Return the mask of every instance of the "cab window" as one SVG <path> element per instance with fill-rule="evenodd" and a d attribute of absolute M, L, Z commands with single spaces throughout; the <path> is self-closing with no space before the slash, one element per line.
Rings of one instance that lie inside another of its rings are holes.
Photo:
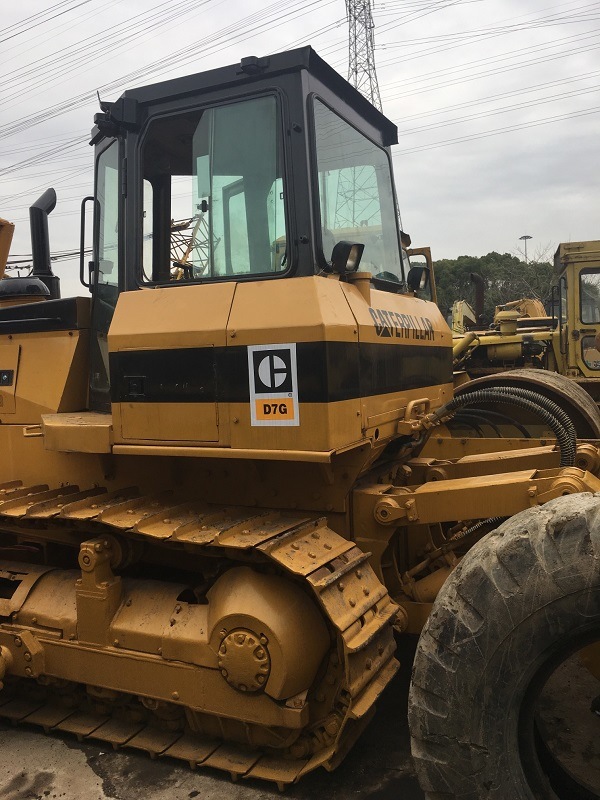
<path fill-rule="evenodd" d="M 600 370 L 600 342 L 597 336 L 590 335 L 582 336 L 581 344 L 583 361 L 588 368 L 594 370 Z"/>
<path fill-rule="evenodd" d="M 144 140 L 142 153 L 143 189 L 143 274 L 146 281 L 156 283 L 180 283 L 282 273 L 287 268 L 282 141 L 277 99 L 271 95 L 217 107 L 152 120 Z"/>
<path fill-rule="evenodd" d="M 594 324 L 600 322 L 600 271 L 596 270 L 586 270 L 581 272 L 580 277 L 580 301 L 581 321 L 585 324 Z"/>
<path fill-rule="evenodd" d="M 400 254 L 399 241 L 390 165 L 387 153 L 364 136 L 315 98 L 314 103 L 316 147 L 323 255 L 325 261 L 330 261 L 333 248 L 337 242 L 343 240 L 365 244 L 360 269 L 371 273 L 374 278 L 400 284 L 404 279 Z"/>
<path fill-rule="evenodd" d="M 119 194 L 118 144 L 114 142 L 102 152 L 97 161 L 96 193 L 98 213 L 97 226 L 97 258 L 98 262 L 97 283 L 114 286 L 118 286 L 118 216 Z"/>

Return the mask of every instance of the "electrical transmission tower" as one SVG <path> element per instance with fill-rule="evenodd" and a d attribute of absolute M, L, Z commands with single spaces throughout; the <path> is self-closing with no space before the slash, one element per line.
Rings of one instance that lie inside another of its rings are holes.
<path fill-rule="evenodd" d="M 345 0 L 349 22 L 349 67 L 348 80 L 381 111 L 381 102 L 375 67 L 374 52 L 374 25 L 371 9 L 371 0 Z M 335 225 L 337 229 L 347 228 L 352 229 L 366 228 L 379 222 L 380 210 L 376 173 L 373 167 L 357 165 L 348 170 L 341 170 L 338 181 L 335 214 Z"/>
<path fill-rule="evenodd" d="M 374 24 L 372 14 L 372 0 L 346 0 L 346 5 L 349 21 L 349 65 L 348 80 L 362 93 L 381 111 L 382 107 L 375 66 L 374 49 Z"/>

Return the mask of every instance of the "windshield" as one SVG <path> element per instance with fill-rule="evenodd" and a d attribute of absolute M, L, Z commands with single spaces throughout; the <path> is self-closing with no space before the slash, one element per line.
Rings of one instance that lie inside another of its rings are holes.
<path fill-rule="evenodd" d="M 323 254 L 326 261 L 330 261 L 334 244 L 343 240 L 365 244 L 365 248 L 360 265 L 361 270 L 370 271 L 373 277 L 396 282 L 404 281 L 402 269 L 390 166 L 387 154 L 315 98 L 314 104 Z"/>
<path fill-rule="evenodd" d="M 154 282 L 177 282 L 279 273 L 287 268 L 282 151 L 278 106 L 275 96 L 266 96 L 214 108 L 190 112 L 152 121 L 143 144 L 142 165 L 144 182 L 143 259 L 144 279 Z"/>

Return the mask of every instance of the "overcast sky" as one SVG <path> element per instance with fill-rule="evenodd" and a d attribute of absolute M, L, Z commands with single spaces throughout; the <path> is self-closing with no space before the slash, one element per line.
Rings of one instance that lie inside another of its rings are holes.
<path fill-rule="evenodd" d="M 600 2 L 533 0 L 376 0 L 373 4 L 376 67 L 384 113 L 399 126 L 399 144 L 392 149 L 403 225 L 416 246 L 431 245 L 434 259 L 519 250 L 519 236 L 530 234 L 529 255 L 546 250 L 550 257 L 560 241 L 600 238 Z M 28 207 L 49 185 L 57 189 L 58 205 L 49 220 L 52 252 L 78 249 L 80 200 L 92 191 L 92 150 L 87 143 L 97 105 L 96 89 L 105 100 L 114 100 L 126 89 L 235 62 L 248 55 L 262 55 L 309 43 L 346 78 L 348 63 L 348 27 L 343 0 L 87 0 L 23 0 L 19 3 L 3 3 L 0 54 L 0 215 L 16 223 L 11 259 L 30 254 Z M 79 293 L 76 260 L 55 267 L 63 282 L 63 294 Z"/>

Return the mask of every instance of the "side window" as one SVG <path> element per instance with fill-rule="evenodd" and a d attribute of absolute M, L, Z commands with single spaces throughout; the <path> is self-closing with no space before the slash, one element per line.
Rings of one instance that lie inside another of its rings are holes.
<path fill-rule="evenodd" d="M 98 284 L 118 286 L 118 213 L 119 191 L 118 154 L 118 142 L 114 142 L 100 154 L 97 164 L 97 186 L 96 193 L 98 205 L 97 251 L 98 267 Z"/>
<path fill-rule="evenodd" d="M 587 335 L 582 337 L 581 342 L 582 354 L 582 358 L 587 367 L 594 370 L 600 370 L 600 343 L 597 336 Z"/>
<path fill-rule="evenodd" d="M 580 303 L 581 321 L 585 324 L 595 324 L 600 322 L 600 272 L 596 270 L 586 270 L 581 272 L 580 277 Z"/>
<path fill-rule="evenodd" d="M 559 282 L 559 314 L 560 336 L 560 350 L 564 355 L 567 351 L 568 334 L 567 325 L 567 286 L 566 279 L 563 275 Z"/>

